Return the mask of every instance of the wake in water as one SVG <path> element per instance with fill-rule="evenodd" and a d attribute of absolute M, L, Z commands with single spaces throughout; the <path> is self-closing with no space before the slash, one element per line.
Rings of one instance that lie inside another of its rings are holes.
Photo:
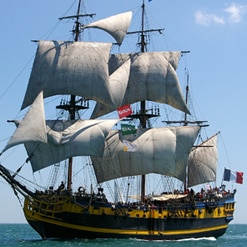
<path fill-rule="evenodd" d="M 151 240 L 135 239 L 130 239 L 133 240 L 140 242 L 150 242 L 148 243 L 153 242 L 178 242 L 193 241 L 200 241 L 205 240 L 210 241 L 214 241 L 218 240 L 214 237 L 204 237 L 200 238 L 188 238 L 177 240 Z"/>

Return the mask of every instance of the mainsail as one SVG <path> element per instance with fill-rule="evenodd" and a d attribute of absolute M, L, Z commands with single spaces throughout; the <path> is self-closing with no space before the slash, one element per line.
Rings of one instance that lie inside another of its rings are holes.
<path fill-rule="evenodd" d="M 200 126 L 183 126 L 179 127 L 170 127 L 146 129 L 141 129 L 135 134 L 129 136 L 127 141 L 131 142 L 135 146 L 135 150 L 132 152 L 125 151 L 121 135 L 118 131 L 112 131 L 110 132 L 106 141 L 107 143 L 102 157 L 91 157 L 98 182 L 103 182 L 108 180 L 122 177 L 153 173 L 156 173 L 164 175 L 172 176 L 184 181 L 187 164 L 187 157 L 194 143 L 200 129 Z"/>

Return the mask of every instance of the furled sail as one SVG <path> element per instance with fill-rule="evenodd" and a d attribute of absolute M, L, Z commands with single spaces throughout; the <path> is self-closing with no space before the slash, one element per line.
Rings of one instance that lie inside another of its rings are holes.
<path fill-rule="evenodd" d="M 22 105 L 22 109 L 31 104 L 37 95 L 42 91 L 44 92 L 44 98 L 55 95 L 62 94 L 69 94 L 81 96 L 98 101 L 102 104 L 113 101 L 110 93 L 108 65 L 109 53 L 112 45 L 111 43 L 79 42 L 39 41 L 38 47 L 27 89 L 25 97 Z"/>
<path fill-rule="evenodd" d="M 97 103 L 91 118 L 98 117 L 108 113 L 123 105 L 130 104 L 141 101 L 148 100 L 156 102 L 168 104 L 175 108 L 187 113 L 190 113 L 185 102 L 176 72 L 178 61 L 180 56 L 180 52 L 145 52 L 147 53 L 124 54 L 119 54 L 111 55 L 109 65 L 111 92 L 114 104 L 109 103 L 109 104 L 103 106 Z M 116 73 L 118 68 L 130 60 L 130 69 L 127 88 L 120 96 L 119 91 L 125 89 L 124 80 L 121 85 L 120 79 L 116 86 L 116 83 L 111 76 Z"/>
<path fill-rule="evenodd" d="M 217 134 L 216 134 L 198 146 L 193 148 L 189 156 L 188 169 L 188 187 L 191 187 L 200 184 L 210 182 L 212 182 L 216 180 L 216 175 L 218 158 L 217 145 Z"/>
<path fill-rule="evenodd" d="M 91 23 L 87 25 L 83 26 L 83 29 L 88 28 L 98 28 L 103 30 L 107 32 L 114 37 L 118 44 L 121 44 L 126 34 L 132 18 L 132 12 L 128 11 L 130 12 L 127 12 L 116 15 Z"/>
<path fill-rule="evenodd" d="M 21 122 L 19 121 L 14 121 L 18 127 L 3 150 L 2 152 L 3 152 L 10 148 L 14 146 L 22 143 L 35 141 L 36 142 L 42 142 L 46 143 L 47 141 L 46 129 L 45 122 L 45 117 L 43 99 L 43 92 L 41 91 L 37 97 Z"/>
<path fill-rule="evenodd" d="M 123 140 L 119 132 L 117 131 L 111 131 L 108 136 L 106 142 L 105 150 L 102 157 L 91 157 L 98 182 L 102 182 L 121 177 L 139 175 L 151 173 L 156 173 L 175 177 L 183 181 L 185 177 L 188 155 L 197 137 L 200 127 L 198 126 L 180 126 L 182 127 L 177 127 L 145 129 L 140 129 L 136 134 L 128 136 L 128 139 Z M 131 147 L 126 147 L 125 142 L 129 143 Z"/>
<path fill-rule="evenodd" d="M 114 119 L 112 120 L 107 120 L 46 120 L 47 129 L 46 131 L 48 139 L 48 143 L 31 143 L 29 142 L 24 145 L 26 149 L 34 172 L 64 160 L 67 158 L 75 156 L 101 156 L 103 153 L 105 145 L 105 139 L 108 133 L 115 123 L 116 124 L 119 120 Z"/>

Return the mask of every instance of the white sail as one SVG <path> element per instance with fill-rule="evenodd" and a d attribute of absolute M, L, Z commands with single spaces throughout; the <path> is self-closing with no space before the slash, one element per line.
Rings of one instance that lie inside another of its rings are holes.
<path fill-rule="evenodd" d="M 109 104 L 102 106 L 98 103 L 95 108 L 91 118 L 96 118 L 112 111 L 123 105 L 130 104 L 141 101 L 148 100 L 156 102 L 168 104 L 175 108 L 187 113 L 190 113 L 186 105 L 175 69 L 176 69 L 179 57 L 180 57 L 180 52 L 146 52 L 148 53 L 122 54 L 111 55 L 109 63 L 109 69 L 110 73 L 116 73 L 116 70 L 125 63 L 130 60 L 131 64 L 127 88 L 120 96 L 119 93 L 120 90 L 124 90 L 125 86 L 122 86 L 121 83 L 116 84 L 110 77 L 111 93 L 114 104 L 109 103 Z"/>
<path fill-rule="evenodd" d="M 127 141 L 131 142 L 132 146 L 134 146 L 134 150 L 125 151 L 125 146 L 121 140 L 118 131 L 111 131 L 107 138 L 107 142 L 103 157 L 91 157 L 92 159 L 95 172 L 98 182 L 102 182 L 113 179 L 127 176 L 131 176 L 152 173 L 156 173 L 164 175 L 172 176 L 184 181 L 188 157 L 189 152 L 193 145 L 200 129 L 200 126 L 183 126 L 179 127 L 160 128 L 146 129 L 140 129 L 135 135 L 131 135 Z"/>
<path fill-rule="evenodd" d="M 216 174 L 218 161 L 217 142 L 217 135 L 214 135 L 214 136 L 210 138 L 201 144 L 197 147 L 193 148 L 189 156 L 188 171 L 188 187 L 189 187 L 204 183 L 216 181 Z"/>
<path fill-rule="evenodd" d="M 45 121 L 44 107 L 43 100 L 43 92 L 41 91 L 30 108 L 21 122 L 19 121 L 14 121 L 18 127 L 17 128 L 13 135 L 10 139 L 5 147 L 2 152 L 3 152 L 12 147 L 19 144 L 29 142 L 42 142 L 46 143 L 47 139 Z"/>
<path fill-rule="evenodd" d="M 29 159 L 31 163 L 34 172 L 64 160 L 67 158 L 75 156 L 87 156 L 91 155 L 96 156 L 101 156 L 103 153 L 105 145 L 105 139 L 107 135 L 110 130 L 119 120 L 113 119 L 115 120 L 46 120 L 47 129 L 48 143 L 26 143 L 25 147 L 29 155 Z"/>
<path fill-rule="evenodd" d="M 110 84 L 111 92 L 115 92 L 112 95 L 113 100 L 114 104 L 110 104 L 105 105 L 98 103 L 96 105 L 91 118 L 95 118 L 109 112 L 116 110 L 116 108 L 122 105 L 122 101 L 126 92 L 128 84 L 128 80 L 130 71 L 130 59 L 129 59 L 118 68 L 110 75 Z"/>
<path fill-rule="evenodd" d="M 131 53 L 129 54 L 125 53 L 119 54 L 111 54 L 109 62 L 109 73 L 111 74 L 119 67 L 134 55 L 143 54 L 141 53 Z M 170 64 L 173 68 L 175 70 L 177 69 L 179 61 L 181 55 L 181 51 L 160 51 L 158 52 L 145 52 L 145 54 L 148 54 L 150 53 L 154 55 L 157 54 L 163 56 Z M 150 55 L 146 55 L 148 56 Z"/>
<path fill-rule="evenodd" d="M 84 26 L 83 29 L 88 28 L 98 28 L 103 30 L 107 32 L 114 37 L 118 44 L 121 44 L 126 34 L 132 18 L 132 12 L 128 11 L 130 12 L 127 12 L 115 15 L 89 24 Z"/>
<path fill-rule="evenodd" d="M 112 44 L 110 43 L 67 42 L 49 41 L 40 41 L 39 44 L 34 62 L 25 97 L 22 105 L 22 109 L 31 104 L 37 95 L 42 91 L 44 92 L 44 98 L 47 97 L 60 94 L 68 94 L 77 95 L 92 99 L 104 104 L 112 101 L 109 88 L 109 79 L 108 66 L 109 54 Z"/>

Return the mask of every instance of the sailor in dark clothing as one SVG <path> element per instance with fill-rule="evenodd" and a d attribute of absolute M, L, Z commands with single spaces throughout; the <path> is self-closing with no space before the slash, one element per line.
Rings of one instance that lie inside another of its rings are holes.
<path fill-rule="evenodd" d="M 62 181 L 58 188 L 58 191 L 60 191 L 64 190 L 65 186 L 63 181 Z"/>

